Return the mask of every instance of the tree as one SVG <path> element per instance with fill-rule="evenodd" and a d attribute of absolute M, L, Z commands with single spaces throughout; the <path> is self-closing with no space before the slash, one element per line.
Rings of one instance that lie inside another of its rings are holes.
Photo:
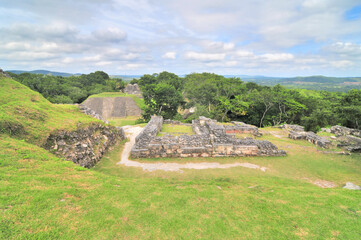
<path fill-rule="evenodd" d="M 154 114 L 162 116 L 167 119 L 172 119 L 177 113 L 179 106 L 183 105 L 184 101 L 183 96 L 181 92 L 181 87 L 179 79 L 175 74 L 170 73 L 166 72 L 159 73 L 161 74 L 145 75 L 139 79 L 138 83 L 142 91 L 143 96 L 146 107 L 144 110 L 143 118 L 147 120 Z"/>

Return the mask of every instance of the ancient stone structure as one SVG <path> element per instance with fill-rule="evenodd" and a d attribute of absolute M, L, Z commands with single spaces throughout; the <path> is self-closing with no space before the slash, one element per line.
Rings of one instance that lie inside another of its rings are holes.
<path fill-rule="evenodd" d="M 337 136 L 340 143 L 337 146 L 345 149 L 351 152 L 361 153 L 361 130 L 348 128 L 346 127 L 336 125 L 331 127 L 331 132 L 333 133 Z"/>
<path fill-rule="evenodd" d="M 323 137 L 319 136 L 316 134 L 312 132 L 296 131 L 291 131 L 293 130 L 289 131 L 289 138 L 296 140 L 306 140 L 320 147 L 325 148 L 329 148 L 331 145 L 331 141 Z"/>
<path fill-rule="evenodd" d="M 141 110 L 134 101 L 131 97 L 111 97 L 99 98 L 95 97 L 93 98 L 89 98 L 81 104 L 89 108 L 99 115 L 104 119 L 114 118 L 118 117 L 137 116 L 141 116 Z"/>
<path fill-rule="evenodd" d="M 193 120 L 192 125 L 193 131 L 197 134 L 193 135 L 185 135 L 177 136 L 167 135 L 163 137 L 156 137 L 162 127 L 163 121 L 163 117 L 153 116 L 151 120 L 143 130 L 136 138 L 136 142 L 132 149 L 131 154 L 132 158 L 145 158 L 168 157 L 206 157 L 229 156 L 282 156 L 286 154 L 285 151 L 279 149 L 269 141 L 262 141 L 249 138 L 240 139 L 235 137 L 234 134 L 227 134 L 227 130 L 235 132 L 234 126 L 225 126 L 218 123 L 214 120 L 202 117 L 197 120 Z M 248 125 L 246 130 L 249 131 Z M 237 124 L 241 127 L 242 125 Z"/>
<path fill-rule="evenodd" d="M 319 136 L 316 134 L 312 132 L 305 132 L 305 131 L 303 126 L 287 124 L 283 124 L 278 127 L 288 130 L 289 134 L 288 137 L 294 140 L 306 140 L 314 144 L 323 148 L 329 148 L 331 145 L 331 141 L 330 141 L 326 138 Z"/>
<path fill-rule="evenodd" d="M 11 78 L 9 75 L 0 68 L 0 77 L 2 77 Z"/>
<path fill-rule="evenodd" d="M 163 124 L 167 124 L 178 125 L 193 126 L 191 125 L 193 124 L 183 123 L 179 121 L 167 119 L 163 121 Z"/>
<path fill-rule="evenodd" d="M 97 124 L 93 124 L 86 127 L 80 127 L 74 131 L 68 131 L 62 130 L 53 133 L 48 137 L 44 147 L 58 155 L 81 166 L 89 168 L 95 165 L 100 159 L 106 150 L 117 142 L 117 141 L 125 139 L 125 135 L 123 129 L 107 125 Z"/>
<path fill-rule="evenodd" d="M 124 88 L 123 92 L 126 93 L 130 94 L 141 95 L 141 91 L 138 85 L 139 84 L 129 84 Z"/>
<path fill-rule="evenodd" d="M 353 129 L 337 125 L 331 127 L 331 133 L 333 133 L 337 136 L 345 136 L 350 135 L 361 138 L 361 130 L 355 129 Z"/>
<path fill-rule="evenodd" d="M 225 130 L 227 134 L 234 133 L 247 134 L 251 134 L 255 136 L 259 136 L 263 135 L 259 132 L 257 127 L 252 125 L 246 124 L 242 122 L 231 121 L 233 122 L 230 122 L 234 125 L 225 125 Z"/>
<path fill-rule="evenodd" d="M 91 116 L 97 119 L 102 121 L 107 124 L 109 124 L 109 122 L 100 115 L 98 114 L 93 110 L 86 106 L 82 104 L 78 105 L 77 105 L 80 111 L 87 115 Z"/>
<path fill-rule="evenodd" d="M 281 125 L 278 127 L 285 129 L 297 132 L 303 132 L 305 131 L 303 126 L 298 125 L 284 124 L 282 125 Z"/>

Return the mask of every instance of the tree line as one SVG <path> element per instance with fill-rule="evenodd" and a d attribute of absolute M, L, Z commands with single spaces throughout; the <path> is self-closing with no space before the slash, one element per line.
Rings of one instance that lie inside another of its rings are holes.
<path fill-rule="evenodd" d="M 112 92 L 121 90 L 125 84 L 122 79 L 116 78 L 110 78 L 108 74 L 102 71 L 98 71 L 88 74 L 83 74 L 79 76 L 71 76 L 67 77 L 47 75 L 40 74 L 26 73 L 16 74 L 9 72 L 9 75 L 15 80 L 40 93 L 52 103 L 63 103 L 67 104 L 83 102 L 88 96 L 103 92 Z"/>
<path fill-rule="evenodd" d="M 166 72 L 143 76 L 137 80 L 133 80 L 132 83 L 138 83 L 142 91 L 146 106 L 143 117 L 148 120 L 152 114 L 156 114 L 164 117 L 188 122 L 200 116 L 210 117 L 224 122 L 233 121 L 241 121 L 261 127 L 277 125 L 285 123 L 294 124 L 299 124 L 306 127 L 306 130 L 317 131 L 322 127 L 340 124 L 348 127 L 361 129 L 361 90 L 353 89 L 346 93 L 297 89 L 287 89 L 279 84 L 273 87 L 262 86 L 252 82 L 244 82 L 239 78 L 227 78 L 223 76 L 211 73 L 193 73 L 181 78 L 172 73 Z M 182 119 L 178 109 L 186 109 L 195 106 L 196 112 L 186 119 Z"/>

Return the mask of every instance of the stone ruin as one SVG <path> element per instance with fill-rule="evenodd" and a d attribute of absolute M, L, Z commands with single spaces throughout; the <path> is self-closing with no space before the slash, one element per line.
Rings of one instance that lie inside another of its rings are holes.
<path fill-rule="evenodd" d="M 345 149 L 351 152 L 357 152 L 361 153 L 361 130 L 349 128 L 337 125 L 331 127 L 330 131 L 335 134 L 340 142 L 337 146 Z"/>
<path fill-rule="evenodd" d="M 90 97 L 84 101 L 81 105 L 84 109 L 86 107 L 93 111 L 104 119 L 119 118 L 130 116 L 141 116 L 142 111 L 137 105 L 135 101 L 130 97 Z"/>
<path fill-rule="evenodd" d="M 324 137 L 319 136 L 316 134 L 312 132 L 307 132 L 305 131 L 303 126 L 295 125 L 284 124 L 279 127 L 289 130 L 289 138 L 293 139 L 294 140 L 306 140 L 320 147 L 325 148 L 329 148 L 331 145 L 331 141 Z"/>
<path fill-rule="evenodd" d="M 11 78 L 10 75 L 5 72 L 0 68 L 0 77 L 3 76 L 1 77 Z"/>
<path fill-rule="evenodd" d="M 131 151 L 131 157 L 136 158 L 180 157 L 209 157 L 232 156 L 285 156 L 286 152 L 278 149 L 275 145 L 268 141 L 256 140 L 252 138 L 248 138 L 240 139 L 235 137 L 233 133 L 252 133 L 259 134 L 255 127 L 241 123 L 235 122 L 228 126 L 217 123 L 217 121 L 203 117 L 192 121 L 192 129 L 196 135 L 186 135 L 176 136 L 168 135 L 161 137 L 156 136 L 161 131 L 163 123 L 163 118 L 158 116 L 153 116 L 150 121 L 142 131 L 136 138 L 135 143 Z"/>
<path fill-rule="evenodd" d="M 330 130 L 331 130 L 331 133 L 333 133 L 337 136 L 344 136 L 351 135 L 356 137 L 361 138 L 361 130 L 355 129 L 353 129 L 337 125 L 336 126 L 332 126 Z"/>
<path fill-rule="evenodd" d="M 124 88 L 123 92 L 126 93 L 130 94 L 141 95 L 141 91 L 138 85 L 139 84 L 129 84 Z"/>

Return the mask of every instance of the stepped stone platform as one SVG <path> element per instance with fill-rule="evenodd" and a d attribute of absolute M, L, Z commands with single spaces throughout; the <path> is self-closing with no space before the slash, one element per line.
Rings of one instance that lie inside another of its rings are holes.
<path fill-rule="evenodd" d="M 161 137 L 156 136 L 161 130 L 163 122 L 163 118 L 158 116 L 153 116 L 151 120 L 137 137 L 134 145 L 131 151 L 132 158 L 146 158 L 169 157 L 207 157 L 230 156 L 285 156 L 286 152 L 278 149 L 275 145 L 268 141 L 256 140 L 252 138 L 248 138 L 240 139 L 235 137 L 234 134 L 227 134 L 227 129 L 232 132 L 237 131 L 237 126 L 239 126 L 238 131 L 242 131 L 242 125 L 236 124 L 229 126 L 221 125 L 214 120 L 203 117 L 192 121 L 192 128 L 196 135 L 186 135 L 176 136 L 168 135 Z"/>
<path fill-rule="evenodd" d="M 85 101 L 82 104 L 101 116 L 105 119 L 113 118 L 117 118 L 131 116 L 141 116 L 141 109 L 137 105 L 134 100 L 130 97 L 111 97 L 99 98 L 95 97 L 93 98 L 89 98 Z"/>

